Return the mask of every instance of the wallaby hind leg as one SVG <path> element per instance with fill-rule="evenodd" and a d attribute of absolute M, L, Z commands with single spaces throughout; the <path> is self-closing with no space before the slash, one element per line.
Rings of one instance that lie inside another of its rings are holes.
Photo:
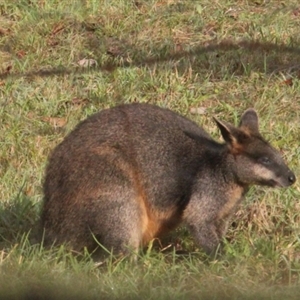
<path fill-rule="evenodd" d="M 47 210 L 48 214 L 44 217 L 45 227 L 45 245 L 50 246 L 54 243 L 57 244 L 62 244 L 67 241 L 67 246 L 73 250 L 78 252 L 85 248 L 92 252 L 97 248 L 101 248 L 99 243 L 109 251 L 113 251 L 114 254 L 126 254 L 132 251 L 136 251 L 140 245 L 142 238 L 143 211 L 142 211 L 137 194 L 131 186 L 127 188 L 111 185 L 109 187 L 110 191 L 101 192 L 101 194 L 96 197 L 90 194 L 85 197 L 77 197 L 81 201 L 78 208 L 75 213 L 70 210 L 60 209 L 60 215 L 55 211 L 56 222 L 51 222 L 48 216 L 53 216 L 55 213 L 51 211 L 51 207 Z"/>
<path fill-rule="evenodd" d="M 116 187 L 111 193 L 111 195 L 102 195 L 96 200 L 95 207 L 99 204 L 99 209 L 89 226 L 95 242 L 99 243 L 106 249 L 113 252 L 115 254 L 129 254 L 138 251 L 139 246 L 141 245 L 143 224 L 143 212 L 139 203 L 138 196 L 134 190 L 126 189 L 120 190 L 120 187 Z"/>
<path fill-rule="evenodd" d="M 139 246 L 142 239 L 143 219 L 146 215 L 142 195 L 142 189 L 139 188 L 136 168 L 132 162 L 125 156 L 121 150 L 103 146 L 92 150 L 84 155 L 76 155 L 76 161 L 70 162 L 68 156 L 63 156 L 67 152 L 62 149 L 54 157 L 47 174 L 45 186 L 44 185 L 46 197 L 42 219 L 45 232 L 45 238 L 49 244 L 56 241 L 58 245 L 67 241 L 73 250 L 80 251 L 85 247 L 92 252 L 97 246 L 95 239 L 107 249 L 116 253 L 126 253 L 131 249 L 136 250 Z M 64 165 L 59 159 L 61 155 L 64 159 Z"/>

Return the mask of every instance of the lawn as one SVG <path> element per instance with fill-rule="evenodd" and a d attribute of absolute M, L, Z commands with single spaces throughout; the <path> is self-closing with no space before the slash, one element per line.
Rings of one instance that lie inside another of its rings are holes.
<path fill-rule="evenodd" d="M 37 228 L 43 196 L 42 185 L 47 158 L 51 151 L 79 121 L 98 111 L 121 103 L 146 102 L 169 108 L 192 119 L 202 126 L 217 140 L 222 140 L 212 117 L 237 124 L 245 108 L 254 107 L 259 114 L 261 132 L 282 154 L 290 167 L 299 178 L 300 146 L 300 6 L 298 0 L 283 1 L 271 0 L 200 0 L 83 0 L 69 1 L 47 0 L 3 0 L 0 4 L 0 207 L 0 299 L 284 299 L 300 299 L 300 183 L 285 189 L 252 187 L 237 213 L 225 239 L 223 254 L 217 258 L 208 259 L 194 243 L 187 230 L 181 227 L 161 241 L 156 240 L 141 254 L 136 263 L 111 257 L 104 262 L 94 262 L 88 252 L 76 257 L 62 246 L 46 250 L 37 238 Z"/>

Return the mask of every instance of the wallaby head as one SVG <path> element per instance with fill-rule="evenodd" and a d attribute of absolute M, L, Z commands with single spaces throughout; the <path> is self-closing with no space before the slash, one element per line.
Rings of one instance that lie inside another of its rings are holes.
<path fill-rule="evenodd" d="M 291 185 L 297 180 L 293 173 L 287 166 L 282 158 L 280 153 L 275 149 L 265 140 L 264 140 L 259 131 L 258 117 L 256 111 L 253 109 L 247 109 L 241 117 L 240 123 L 238 127 L 233 126 L 225 122 L 222 122 L 216 119 L 215 120 L 228 147 L 228 151 L 233 155 L 228 156 L 231 158 L 230 164 L 234 171 L 234 173 L 238 182 L 244 185 L 258 184 L 261 185 L 286 187 Z"/>

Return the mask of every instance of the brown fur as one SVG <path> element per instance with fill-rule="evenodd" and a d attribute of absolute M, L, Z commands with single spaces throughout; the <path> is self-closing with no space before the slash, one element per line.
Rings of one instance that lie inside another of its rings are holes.
<path fill-rule="evenodd" d="M 238 127 L 216 120 L 218 126 L 226 143 L 220 144 L 213 140 L 208 133 L 191 121 L 169 110 L 146 104 L 134 104 L 120 106 L 100 112 L 80 123 L 54 150 L 50 157 L 44 184 L 45 197 L 42 215 L 42 226 L 45 233 L 45 243 L 49 245 L 67 243 L 73 249 L 80 251 L 85 247 L 93 251 L 98 245 L 93 238 L 109 250 L 119 253 L 137 251 L 139 247 L 173 229 L 183 221 L 188 226 L 196 241 L 207 253 L 214 252 L 227 230 L 228 222 L 251 184 L 275 186 L 288 186 L 294 183 L 295 177 L 283 161 L 279 153 L 262 138 L 258 130 L 258 116 L 252 108 L 245 112 Z"/>
<path fill-rule="evenodd" d="M 240 186 L 236 185 L 229 188 L 227 194 L 227 198 L 228 200 L 219 211 L 218 214 L 218 219 L 225 219 L 232 214 L 233 211 L 238 205 L 241 201 L 244 193 L 244 188 L 243 188 Z"/>

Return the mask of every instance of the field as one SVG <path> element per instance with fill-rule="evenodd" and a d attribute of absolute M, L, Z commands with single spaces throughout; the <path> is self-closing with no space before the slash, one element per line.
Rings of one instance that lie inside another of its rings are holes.
<path fill-rule="evenodd" d="M 300 298 L 300 181 L 290 188 L 280 189 L 252 187 L 236 215 L 225 239 L 223 255 L 209 260 L 194 243 L 184 226 L 161 241 L 156 240 L 141 254 L 136 263 L 112 257 L 105 262 L 94 262 L 86 252 L 79 259 L 62 247 L 47 249 L 35 238 L 43 196 L 42 191 L 43 176 L 49 153 L 79 121 L 95 112 L 121 103 L 146 102 L 169 108 L 191 118 L 201 125 L 217 140 L 221 140 L 213 117 L 237 124 L 240 116 L 247 107 L 254 107 L 259 114 L 261 132 L 283 155 L 288 164 L 298 177 L 300 173 L 300 33 L 300 6 L 298 0 L 282 1 L 248 0 L 85 0 L 68 1 L 48 0 L 3 0 L 0 4 L 0 253 L 0 299 L 296 299 Z"/>

